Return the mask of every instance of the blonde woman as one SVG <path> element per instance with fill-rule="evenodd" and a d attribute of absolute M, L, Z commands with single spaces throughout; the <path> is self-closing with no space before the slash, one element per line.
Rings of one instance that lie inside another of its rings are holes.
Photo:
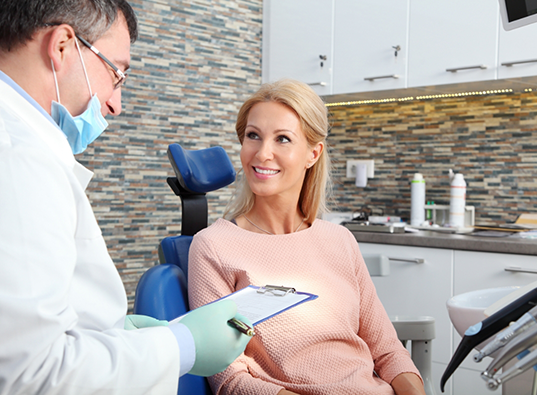
<path fill-rule="evenodd" d="M 329 180 L 329 161 L 326 145 L 328 126 L 326 107 L 318 95 L 307 85 L 293 80 L 282 80 L 262 87 L 244 103 L 239 112 L 236 128 L 241 146 L 242 176 L 237 187 L 237 192 L 224 217 L 195 236 L 190 250 L 189 269 L 189 295 L 191 307 L 195 308 L 250 285 L 279 284 L 320 295 L 318 299 L 287 311 L 256 326 L 256 334 L 242 355 L 225 371 L 209 379 L 215 394 L 319 395 L 324 394 L 424 394 L 422 380 L 407 351 L 398 340 L 394 329 L 378 298 L 355 239 L 346 228 L 318 219 L 318 215 L 325 210 L 325 194 Z"/>

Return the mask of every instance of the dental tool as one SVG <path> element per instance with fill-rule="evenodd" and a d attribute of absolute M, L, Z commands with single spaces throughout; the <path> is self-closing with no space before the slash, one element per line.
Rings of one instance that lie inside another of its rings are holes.
<path fill-rule="evenodd" d="M 526 313 L 507 328 L 497 334 L 495 338 L 476 354 L 473 357 L 475 362 L 480 362 L 485 357 L 490 355 L 510 342 L 513 338 L 526 330 L 537 322 L 536 315 L 537 317 L 537 306 Z"/>
<path fill-rule="evenodd" d="M 487 387 L 492 390 L 497 389 L 499 385 L 521 374 L 533 366 L 537 363 L 537 350 L 534 350 L 526 356 L 519 361 L 515 363 L 512 367 L 503 372 L 496 377 L 488 378 L 487 381 Z"/>
<path fill-rule="evenodd" d="M 481 373 L 482 378 L 486 381 L 492 378 L 507 362 L 520 353 L 533 346 L 537 343 L 537 326 L 533 326 L 513 339 L 508 345 L 504 347 L 489 365 L 485 371 Z"/>
<path fill-rule="evenodd" d="M 537 299 L 537 288 L 534 288 L 484 320 L 468 328 L 451 359 L 441 379 L 440 385 L 442 393 L 444 391 L 445 383 L 466 357 L 475 347 L 509 325 L 510 322 L 518 320 L 521 316 L 535 306 Z"/>

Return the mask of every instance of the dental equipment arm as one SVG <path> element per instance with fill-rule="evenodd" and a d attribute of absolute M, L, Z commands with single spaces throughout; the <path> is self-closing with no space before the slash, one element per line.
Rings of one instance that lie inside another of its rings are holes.
<path fill-rule="evenodd" d="M 470 352 L 475 347 L 499 331 L 508 326 L 510 322 L 515 321 L 534 306 L 537 301 L 537 288 L 535 288 L 514 301 L 484 320 L 468 328 L 463 337 L 457 349 L 451 359 L 441 379 L 440 385 L 442 393 L 444 391 L 445 383 Z"/>
<path fill-rule="evenodd" d="M 484 380 L 491 378 L 509 361 L 514 357 L 520 353 L 533 346 L 537 343 L 537 326 L 534 326 L 518 336 L 514 339 L 506 346 L 504 347 L 496 357 L 489 365 L 485 371 L 481 374 Z"/>
<path fill-rule="evenodd" d="M 498 377 L 492 378 L 487 378 L 487 387 L 492 390 L 497 389 L 499 385 L 503 382 L 507 381 L 521 374 L 530 368 L 534 366 L 537 362 L 537 350 L 534 350 L 526 356 L 516 363 L 512 367 L 501 373 Z"/>
<path fill-rule="evenodd" d="M 490 355 L 507 344 L 516 336 L 522 333 L 527 329 L 537 323 L 537 306 L 526 313 L 514 323 L 496 335 L 495 339 L 489 343 L 480 351 L 474 355 L 474 362 L 480 362 L 485 357 Z"/>

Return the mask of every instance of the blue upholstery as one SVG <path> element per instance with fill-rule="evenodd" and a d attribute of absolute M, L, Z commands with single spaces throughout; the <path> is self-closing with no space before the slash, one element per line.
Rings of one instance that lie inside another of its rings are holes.
<path fill-rule="evenodd" d="M 149 269 L 141 278 L 138 284 L 135 297 L 135 314 L 147 315 L 162 320 L 171 320 L 185 314 L 188 310 L 187 280 L 185 275 L 181 269 L 174 264 L 167 264 L 156 265 Z"/>
<path fill-rule="evenodd" d="M 188 264 L 188 252 L 194 234 L 207 225 L 207 202 L 205 193 L 227 186 L 235 180 L 235 171 L 225 151 L 220 146 L 196 151 L 187 151 L 177 144 L 171 144 L 168 148 L 168 155 L 177 177 L 172 179 L 168 179 L 168 183 L 174 192 L 181 198 L 182 206 L 182 235 L 166 237 L 161 242 L 159 248 L 159 259 L 161 264 L 150 268 L 142 276 L 137 286 L 134 303 L 134 313 L 147 315 L 160 319 L 170 320 L 186 313 L 189 309 L 187 288 Z M 178 395 L 212 395 L 208 382 L 204 377 L 195 376 L 187 374 L 181 377 L 179 384 Z"/>
<path fill-rule="evenodd" d="M 160 244 L 160 250 L 161 254 L 160 258 L 161 262 L 166 263 L 174 264 L 181 268 L 186 278 L 188 278 L 188 253 L 193 236 L 184 236 L 171 236 L 163 239 Z"/>
<path fill-rule="evenodd" d="M 235 171 L 226 153 L 222 147 L 213 147 L 201 150 L 193 151 L 184 150 L 179 144 L 171 144 L 168 149 L 168 155 L 173 168 L 178 178 L 179 182 L 183 187 L 192 192 L 205 193 L 219 189 L 232 183 L 235 179 Z"/>
<path fill-rule="evenodd" d="M 188 262 L 188 250 L 192 237 L 188 236 L 169 237 L 177 242 L 165 242 L 168 238 L 164 239 L 161 245 L 164 255 L 171 257 L 176 261 L 172 263 L 164 263 L 153 267 L 144 273 L 139 282 L 136 291 L 134 313 L 148 315 L 158 319 L 171 320 L 188 312 L 187 277 L 180 267 L 183 263 L 186 269 Z M 213 395 L 206 378 L 187 374 L 181 377 L 179 381 L 178 395 Z M 174 258 L 174 253 L 178 251 L 179 246 L 179 255 Z"/>

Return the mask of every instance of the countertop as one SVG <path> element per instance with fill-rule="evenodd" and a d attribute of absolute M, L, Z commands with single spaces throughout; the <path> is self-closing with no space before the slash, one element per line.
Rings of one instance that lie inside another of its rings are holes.
<path fill-rule="evenodd" d="M 460 234 L 449 234 L 431 231 L 421 231 L 414 233 L 404 233 L 396 234 L 367 232 L 362 231 L 358 232 L 352 232 L 358 242 L 362 242 L 397 245 L 462 250 L 529 255 L 537 255 L 537 239 L 526 239 L 510 237 L 489 237 Z"/>

